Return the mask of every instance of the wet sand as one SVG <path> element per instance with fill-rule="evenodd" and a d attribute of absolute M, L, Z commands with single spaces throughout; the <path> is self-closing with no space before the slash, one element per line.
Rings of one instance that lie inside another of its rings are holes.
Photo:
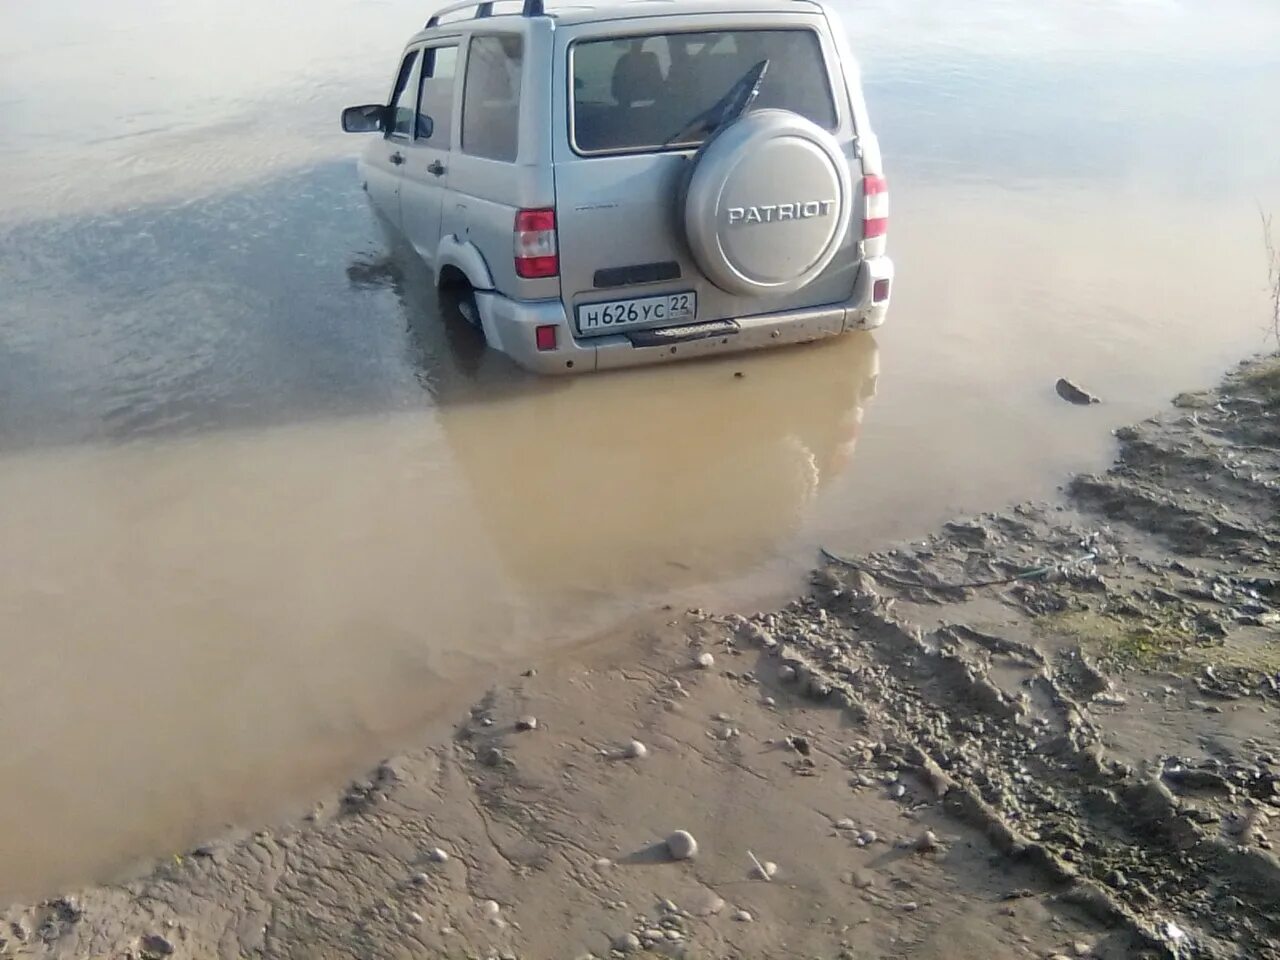
<path fill-rule="evenodd" d="M 1280 741 L 1274 719 L 1280 706 L 1280 580 L 1280 359 L 1243 366 L 1218 391 L 1182 395 L 1164 415 L 1119 432 L 1120 456 L 1107 473 L 1074 477 L 1061 500 L 955 520 L 927 539 L 858 558 L 830 555 L 806 596 L 766 614 L 653 611 L 610 635 L 512 667 L 450 725 L 420 731 L 420 748 L 390 759 L 301 818 L 250 834 L 234 832 L 160 862 L 142 876 L 5 912 L 4 953 L 48 957 L 603 957 L 643 951 L 668 956 L 1279 958 Z M 697 838 L 697 856 L 674 861 L 665 838 L 680 828 Z"/>

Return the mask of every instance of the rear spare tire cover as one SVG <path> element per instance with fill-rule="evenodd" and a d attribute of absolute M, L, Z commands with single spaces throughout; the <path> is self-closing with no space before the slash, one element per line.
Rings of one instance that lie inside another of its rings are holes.
<path fill-rule="evenodd" d="M 802 288 L 826 268 L 840 247 L 848 229 L 853 203 L 853 186 L 848 164 L 833 136 L 805 118 L 789 111 L 769 109 L 750 113 L 717 132 L 699 151 L 684 195 L 685 232 L 693 255 L 705 275 L 721 289 L 736 295 L 786 294 Z"/>

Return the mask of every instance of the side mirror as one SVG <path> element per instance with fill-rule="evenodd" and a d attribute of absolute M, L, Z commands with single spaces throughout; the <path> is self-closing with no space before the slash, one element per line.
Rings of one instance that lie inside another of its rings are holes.
<path fill-rule="evenodd" d="M 416 137 L 420 139 L 428 139 L 432 136 L 434 129 L 434 121 L 429 115 L 418 113 L 416 123 Z"/>
<path fill-rule="evenodd" d="M 361 133 L 383 131 L 386 127 L 387 108 L 380 104 L 365 105 L 349 107 L 343 110 L 341 116 L 342 129 L 346 132 Z"/>

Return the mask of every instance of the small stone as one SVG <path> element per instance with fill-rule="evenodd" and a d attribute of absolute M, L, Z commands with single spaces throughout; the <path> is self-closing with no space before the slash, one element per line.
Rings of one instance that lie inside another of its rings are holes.
<path fill-rule="evenodd" d="M 918 903 L 914 901 L 909 901 L 902 904 L 901 909 L 905 912 L 915 912 L 919 907 Z"/>
<path fill-rule="evenodd" d="M 1081 941 L 1073 942 L 1072 949 L 1077 957 L 1090 957 L 1093 951 L 1091 944 Z"/>
<path fill-rule="evenodd" d="M 653 928 L 649 928 L 642 931 L 640 939 L 655 942 L 664 939 L 664 930 Z"/>
<path fill-rule="evenodd" d="M 795 680 L 797 675 L 796 671 L 791 665 L 784 665 L 778 669 L 778 677 L 781 682 L 785 683 L 789 683 Z"/>
<path fill-rule="evenodd" d="M 664 934 L 666 939 L 669 941 L 680 941 L 684 939 L 684 935 L 679 930 L 673 929 L 666 929 Z"/>
<path fill-rule="evenodd" d="M 891 787 L 889 793 L 890 797 L 894 799 L 900 799 L 906 794 L 906 787 L 899 783 Z"/>
<path fill-rule="evenodd" d="M 714 715 L 712 719 L 718 722 L 725 723 L 730 722 L 731 718 L 727 713 L 721 712 Z"/>
<path fill-rule="evenodd" d="M 837 830 L 851 831 L 856 829 L 856 824 L 851 818 L 841 818 L 835 821 L 834 826 Z"/>
<path fill-rule="evenodd" d="M 480 752 L 479 759 L 485 765 L 491 767 L 496 767 L 502 764 L 506 759 L 504 754 L 498 747 L 490 746 Z"/>
<path fill-rule="evenodd" d="M 857 841 L 861 846 L 867 846 L 873 844 L 878 841 L 878 836 L 876 832 L 872 830 L 866 830 L 858 836 Z"/>
<path fill-rule="evenodd" d="M 516 729 L 520 731 L 531 731 L 537 729 L 538 725 L 538 719 L 531 715 L 527 715 L 520 718 L 516 721 Z"/>
<path fill-rule="evenodd" d="M 776 700 L 771 696 L 765 696 L 762 701 L 762 705 L 767 708 L 772 708 L 776 706 Z"/>
<path fill-rule="evenodd" d="M 646 758 L 649 752 L 647 746 L 639 740 L 633 740 L 628 743 L 623 752 L 625 757 L 629 759 L 641 759 Z"/>
<path fill-rule="evenodd" d="M 635 934 L 628 932 L 616 938 L 613 942 L 613 948 L 619 952 L 627 954 L 637 951 L 641 948 L 641 943 L 639 939 Z"/>
<path fill-rule="evenodd" d="M 427 884 L 430 878 L 426 873 L 419 872 L 412 875 L 411 880 L 412 883 L 419 886 Z"/>
<path fill-rule="evenodd" d="M 770 880 L 777 874 L 778 868 L 777 864 L 771 861 L 762 861 L 755 869 L 755 874 L 759 879 Z"/>
<path fill-rule="evenodd" d="M 666 913 L 671 914 L 678 913 L 679 909 L 678 905 L 673 901 L 667 898 L 663 898 L 658 901 L 659 908 Z"/>
<path fill-rule="evenodd" d="M 685 860 L 696 856 L 698 849 L 697 842 L 689 832 L 684 830 L 677 830 L 667 838 L 666 843 L 670 856 L 676 860 Z"/>
<path fill-rule="evenodd" d="M 598 869 L 607 869 L 613 866 L 613 861 L 608 858 L 602 858 L 595 859 L 594 866 Z"/>
<path fill-rule="evenodd" d="M 421 924 L 425 922 L 423 916 L 415 911 L 409 911 L 408 918 L 417 924 Z"/>
<path fill-rule="evenodd" d="M 481 907 L 481 911 L 484 916 L 491 920 L 496 920 L 500 914 L 501 907 L 495 900 L 487 900 L 482 903 Z"/>
<path fill-rule="evenodd" d="M 1076 405 L 1087 405 L 1100 403 L 1099 399 L 1066 378 L 1060 378 L 1055 385 L 1056 391 L 1061 398 Z"/>
<path fill-rule="evenodd" d="M 1123 707 L 1127 702 L 1127 698 L 1121 694 L 1113 692 L 1105 692 L 1094 695 L 1093 702 L 1100 705 L 1114 707 Z"/>
<path fill-rule="evenodd" d="M 940 845 L 939 839 L 935 833 L 931 830 L 925 830 L 916 841 L 914 845 L 916 851 L 923 853 L 932 852 L 938 850 Z"/>
<path fill-rule="evenodd" d="M 148 934 L 142 938 L 140 945 L 144 954 L 159 957 L 166 957 L 172 955 L 175 949 L 172 943 L 166 938 L 157 934 Z"/>
<path fill-rule="evenodd" d="M 702 652 L 695 660 L 695 665 L 700 669 L 708 669 L 714 666 L 715 660 L 714 656 L 709 652 Z"/>
<path fill-rule="evenodd" d="M 753 915 L 746 909 L 737 909 L 734 914 L 734 919 L 739 922 L 752 922 L 754 919 Z"/>
<path fill-rule="evenodd" d="M 429 858 L 432 862 L 442 864 L 449 861 L 450 855 L 443 849 L 438 847 L 432 849 L 429 853 Z"/>

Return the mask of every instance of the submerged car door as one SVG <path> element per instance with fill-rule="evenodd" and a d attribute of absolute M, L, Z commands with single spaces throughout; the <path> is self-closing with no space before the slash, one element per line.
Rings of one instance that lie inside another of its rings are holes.
<path fill-rule="evenodd" d="M 400 188 L 402 171 L 406 161 L 406 149 L 412 141 L 416 111 L 416 94 L 420 48 L 407 50 L 398 69 L 388 106 L 388 128 L 382 138 L 369 146 L 363 159 L 363 170 L 366 189 L 376 208 L 393 223 L 400 226 Z"/>
<path fill-rule="evenodd" d="M 448 169 L 457 105 L 456 82 L 459 49 L 457 39 L 426 47 L 423 51 L 414 136 L 404 149 L 405 162 L 402 166 L 400 205 L 402 230 L 419 254 L 429 263 L 434 263 L 440 238 L 443 199 L 448 180 Z"/>

